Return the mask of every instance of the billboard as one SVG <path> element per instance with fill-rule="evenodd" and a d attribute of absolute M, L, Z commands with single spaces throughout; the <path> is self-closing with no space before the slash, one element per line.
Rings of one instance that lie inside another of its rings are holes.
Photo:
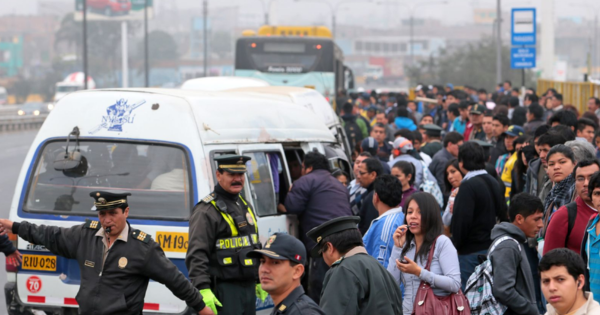
<path fill-rule="evenodd" d="M 87 21 L 115 21 L 138 20 L 144 20 L 144 9 L 146 4 L 148 7 L 148 18 L 153 17 L 153 4 L 154 0 L 85 0 L 87 5 Z M 84 0 L 75 0 L 75 21 L 83 21 L 83 14 Z"/>

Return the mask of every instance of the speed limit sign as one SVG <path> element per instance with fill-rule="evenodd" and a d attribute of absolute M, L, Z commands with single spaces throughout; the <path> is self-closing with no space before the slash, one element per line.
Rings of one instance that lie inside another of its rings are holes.
<path fill-rule="evenodd" d="M 40 278 L 36 276 L 32 276 L 28 278 L 26 282 L 27 290 L 32 293 L 37 293 L 41 290 L 42 286 L 42 282 Z"/>

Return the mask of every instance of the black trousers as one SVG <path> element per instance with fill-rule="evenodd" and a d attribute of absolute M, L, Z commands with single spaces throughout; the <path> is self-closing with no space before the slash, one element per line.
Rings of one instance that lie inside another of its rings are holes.
<path fill-rule="evenodd" d="M 256 284 L 253 280 L 249 282 L 217 282 L 216 289 L 214 293 L 223 306 L 221 307 L 217 307 L 218 315 L 256 315 Z"/>
<path fill-rule="evenodd" d="M 320 299 L 321 293 L 323 286 L 323 282 L 326 274 L 330 267 L 325 263 L 322 257 L 316 258 L 311 258 L 309 264 L 306 295 L 307 294 L 315 303 L 320 304 Z"/>

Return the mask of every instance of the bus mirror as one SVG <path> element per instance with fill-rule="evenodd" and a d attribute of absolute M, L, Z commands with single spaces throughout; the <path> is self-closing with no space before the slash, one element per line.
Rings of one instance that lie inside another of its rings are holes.
<path fill-rule="evenodd" d="M 59 153 L 53 163 L 54 169 L 58 171 L 62 171 L 65 176 L 70 177 L 81 177 L 86 175 L 88 167 L 87 160 L 80 152 L 79 147 L 79 136 L 80 134 L 79 129 L 76 125 L 67 137 L 66 147 L 64 153 Z M 72 135 L 76 138 L 76 144 L 75 148 L 69 153 L 69 142 Z"/>

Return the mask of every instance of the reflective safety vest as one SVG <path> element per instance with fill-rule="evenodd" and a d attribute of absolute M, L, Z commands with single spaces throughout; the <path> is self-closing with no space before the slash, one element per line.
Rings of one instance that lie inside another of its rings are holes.
<path fill-rule="evenodd" d="M 217 239 L 215 244 L 217 260 L 225 280 L 235 280 L 243 278 L 253 278 L 257 276 L 259 263 L 257 259 L 247 258 L 246 254 L 255 249 L 260 249 L 261 247 L 258 235 L 258 229 L 256 217 L 251 208 L 240 194 L 240 198 L 246 207 L 249 215 L 245 217 L 237 216 L 233 216 L 229 213 L 220 209 L 215 200 L 210 201 L 214 208 L 220 213 L 231 229 L 231 237 L 225 238 Z M 248 222 L 251 218 L 253 224 Z M 255 228 L 251 228 L 252 224 Z"/>

